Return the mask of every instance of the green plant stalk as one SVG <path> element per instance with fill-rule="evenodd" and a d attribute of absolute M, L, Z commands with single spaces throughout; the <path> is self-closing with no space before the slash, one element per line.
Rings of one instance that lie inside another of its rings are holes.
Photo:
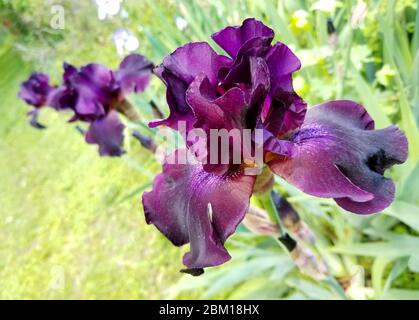
<path fill-rule="evenodd" d="M 346 45 L 346 48 L 344 58 L 343 70 L 340 81 L 340 86 L 338 87 L 337 98 L 337 99 L 341 99 L 342 97 L 345 85 L 345 81 L 349 66 L 351 64 L 350 61 L 351 50 L 353 41 L 354 32 L 353 28 L 349 26 L 349 30 L 348 41 Z"/>
<path fill-rule="evenodd" d="M 415 25 L 415 29 L 413 37 L 411 43 L 411 52 L 412 56 L 415 56 L 416 53 L 419 48 L 419 0 L 417 0 L 416 18 Z"/>
<path fill-rule="evenodd" d="M 276 208 L 272 198 L 270 192 L 267 192 L 263 194 L 258 196 L 257 197 L 257 198 L 267 212 L 269 216 L 272 223 L 278 224 L 280 232 L 280 236 L 284 236 L 283 228 Z"/>

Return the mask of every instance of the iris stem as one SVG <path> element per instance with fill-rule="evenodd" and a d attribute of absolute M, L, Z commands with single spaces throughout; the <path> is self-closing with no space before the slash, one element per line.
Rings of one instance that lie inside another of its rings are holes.
<path fill-rule="evenodd" d="M 284 233 L 282 224 L 278 213 L 270 192 L 268 192 L 261 195 L 257 196 L 262 205 L 267 212 L 272 222 L 278 225 L 279 229 L 279 233 L 281 237 L 284 236 Z"/>
<path fill-rule="evenodd" d="M 345 50 L 344 55 L 344 59 L 343 72 L 342 72 L 340 84 L 338 88 L 337 95 L 337 99 L 342 99 L 343 93 L 345 86 L 345 82 L 350 63 L 352 46 L 354 34 L 354 31 L 351 25 L 349 25 L 349 32 Z M 352 8 L 352 1 L 349 1 L 348 8 Z M 350 9 L 348 9 L 349 11 L 349 16 L 350 14 Z"/>

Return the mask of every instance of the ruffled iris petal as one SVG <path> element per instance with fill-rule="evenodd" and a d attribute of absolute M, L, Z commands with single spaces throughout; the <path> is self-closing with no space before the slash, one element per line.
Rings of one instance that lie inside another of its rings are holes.
<path fill-rule="evenodd" d="M 60 87 L 53 89 L 50 94 L 48 98 L 48 104 L 52 107 L 57 110 L 64 110 L 69 109 L 73 110 L 73 109 L 77 102 L 77 93 L 69 88 L 65 86 L 60 86 Z"/>
<path fill-rule="evenodd" d="M 150 79 L 153 64 L 143 56 L 138 54 L 131 54 L 124 58 L 115 74 L 116 85 L 121 92 L 122 96 L 128 94 L 132 92 L 136 92 L 136 93 L 144 91 L 148 84 Z"/>
<path fill-rule="evenodd" d="M 236 58 L 240 50 L 247 42 L 252 40 L 256 38 L 258 39 L 262 38 L 267 40 L 266 42 L 270 43 L 274 36 L 273 30 L 266 26 L 261 22 L 253 18 L 248 19 L 244 20 L 242 26 L 229 26 L 216 33 L 212 35 L 213 40 L 222 48 L 233 58 Z M 247 45 L 245 46 L 249 48 L 254 47 L 258 47 L 253 44 L 249 46 Z"/>
<path fill-rule="evenodd" d="M 111 111 L 107 116 L 96 120 L 91 123 L 89 128 L 85 136 L 86 142 L 90 144 L 97 144 L 99 147 L 99 154 L 102 156 L 120 156 L 125 152 L 122 148 L 123 140 L 123 134 L 124 126 L 121 122 L 116 111 Z"/>
<path fill-rule="evenodd" d="M 394 197 L 394 184 L 390 179 L 383 176 L 385 170 L 395 164 L 403 163 L 407 157 L 407 140 L 403 133 L 394 126 L 374 131 L 374 122 L 363 107 L 351 101 L 334 101 L 319 105 L 308 110 L 306 118 L 301 128 L 290 136 L 289 140 L 294 143 L 296 150 L 294 157 L 290 158 L 281 157 L 269 163 L 272 170 L 277 174 L 306 193 L 321 197 L 332 197 L 343 208 L 354 213 L 367 214 L 378 212 L 390 205 Z"/>
<path fill-rule="evenodd" d="M 66 62 L 64 62 L 63 65 L 63 71 L 64 69 L 63 76 L 63 82 L 66 84 L 68 84 L 72 76 L 76 74 L 78 70 L 77 69 L 76 67 Z"/>
<path fill-rule="evenodd" d="M 185 122 L 187 131 L 191 129 L 193 124 L 195 120 L 193 113 L 190 108 L 185 99 L 185 94 L 188 86 L 185 82 L 180 80 L 170 73 L 166 71 L 162 71 L 161 76 L 164 80 L 166 84 L 167 88 L 166 94 L 166 98 L 170 111 L 168 118 L 161 120 L 154 120 L 149 123 L 149 127 L 153 128 L 160 125 L 164 125 L 176 130 L 178 130 L 178 126 L 180 121 Z"/>
<path fill-rule="evenodd" d="M 194 125 L 195 128 L 201 128 L 207 131 L 210 129 L 225 129 L 230 130 L 236 128 L 241 130 L 244 126 L 245 118 L 248 106 L 245 94 L 241 88 L 234 87 L 225 92 L 222 96 L 217 97 L 215 92 L 208 79 L 204 74 L 200 74 L 192 83 L 186 93 L 186 100 L 193 111 L 196 118 L 196 121 Z"/>
<path fill-rule="evenodd" d="M 143 194 L 143 205 L 147 223 L 153 224 L 174 244 L 179 246 L 190 242 L 190 251 L 184 257 L 184 264 L 190 269 L 203 268 L 221 264 L 229 260 L 230 256 L 224 247 L 224 242 L 235 230 L 247 211 L 255 177 L 242 175 L 239 169 L 229 171 L 222 175 L 205 172 L 200 165 L 178 164 L 170 164 L 166 161 L 163 167 L 163 173 L 155 178 L 152 191 Z M 184 154 L 186 150 L 178 150 L 170 157 L 174 157 Z"/>
<path fill-rule="evenodd" d="M 189 43 L 179 48 L 165 58 L 162 65 L 155 69 L 155 73 L 162 78 L 167 87 L 167 100 L 170 110 L 170 115 L 166 120 L 154 121 L 150 123 L 151 128 L 160 125 L 165 125 L 177 130 L 177 124 L 179 120 L 187 121 L 187 128 L 191 128 L 194 121 L 194 117 L 192 111 L 186 102 L 185 98 L 185 94 L 188 87 L 198 74 L 203 73 L 215 87 L 218 82 L 218 72 L 220 68 L 228 66 L 231 62 L 229 58 L 217 54 L 206 42 L 200 42 L 196 43 Z"/>
<path fill-rule="evenodd" d="M 113 75 L 112 71 L 99 64 L 90 64 L 83 67 L 75 74 L 70 77 L 71 85 L 72 89 L 77 92 L 77 101 L 74 108 L 77 115 L 81 118 L 91 118 L 93 119 L 104 116 L 109 108 L 112 100 L 112 91 Z"/>
<path fill-rule="evenodd" d="M 266 56 L 266 63 L 269 69 L 270 81 L 271 85 L 269 95 L 267 96 L 263 106 L 262 115 L 265 127 L 275 136 L 280 136 L 288 132 L 301 126 L 305 117 L 306 109 L 306 104 L 295 92 L 292 85 L 292 73 L 300 69 L 301 65 L 300 61 L 288 47 L 281 43 L 276 43 L 270 50 Z"/>
<path fill-rule="evenodd" d="M 42 73 L 38 73 L 34 72 L 36 73 L 32 73 L 28 80 L 24 81 L 21 85 L 20 90 L 18 96 L 28 104 L 38 108 L 46 104 L 47 102 L 48 96 L 50 92 L 53 88 L 49 84 L 49 79 L 48 75 Z"/>
<path fill-rule="evenodd" d="M 297 57 L 285 44 L 279 42 L 274 45 L 270 49 L 266 56 L 266 62 L 268 66 L 271 79 L 271 83 L 273 84 L 271 94 L 274 94 L 279 86 L 283 91 L 293 91 L 291 74 L 296 71 L 300 69 L 301 65 L 300 61 Z"/>
<path fill-rule="evenodd" d="M 269 95 L 266 97 L 262 107 L 261 115 L 264 127 L 275 136 L 278 137 L 283 135 L 288 132 L 301 126 L 304 120 L 307 109 L 307 106 L 304 100 L 299 97 L 295 92 L 285 92 L 278 88 L 274 96 Z"/>

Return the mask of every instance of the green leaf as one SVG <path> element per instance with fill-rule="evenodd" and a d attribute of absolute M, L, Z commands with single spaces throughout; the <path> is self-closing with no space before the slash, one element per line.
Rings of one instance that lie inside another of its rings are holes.
<path fill-rule="evenodd" d="M 408 266 L 411 271 L 415 272 L 419 272 L 419 253 L 418 253 L 411 256 L 408 262 Z"/>
<path fill-rule="evenodd" d="M 267 271 L 273 268 L 278 265 L 285 266 L 293 265 L 289 258 L 285 255 L 267 255 L 269 256 L 259 257 L 255 258 L 248 261 L 244 261 L 234 267 L 230 268 L 229 272 L 225 272 L 225 274 L 221 275 L 213 282 L 204 295 L 205 298 L 210 298 L 217 294 L 223 290 L 233 287 L 241 282 L 249 280 L 250 278 L 263 273 L 267 274 Z"/>
<path fill-rule="evenodd" d="M 396 200 L 384 213 L 388 215 L 396 218 L 408 225 L 415 230 L 419 231 L 419 207 L 415 205 L 399 200 Z"/>
<path fill-rule="evenodd" d="M 392 269 L 386 280 L 386 282 L 384 288 L 382 292 L 382 296 L 385 296 L 388 291 L 390 288 L 392 283 L 399 275 L 403 273 L 407 266 L 407 261 L 409 261 L 405 258 L 401 258 L 403 259 L 398 259 L 392 268 Z"/>
<path fill-rule="evenodd" d="M 419 290 L 414 290 L 394 289 L 389 289 L 386 294 L 382 297 L 382 299 L 387 300 L 419 300 Z"/>

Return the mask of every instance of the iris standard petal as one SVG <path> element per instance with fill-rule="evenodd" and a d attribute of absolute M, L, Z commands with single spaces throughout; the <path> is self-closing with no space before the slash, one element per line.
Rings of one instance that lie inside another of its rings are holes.
<path fill-rule="evenodd" d="M 222 48 L 234 59 L 236 58 L 238 54 L 240 49 L 249 41 L 256 38 L 266 38 L 268 42 L 272 41 L 274 34 L 273 30 L 266 26 L 261 22 L 253 18 L 248 19 L 244 20 L 241 26 L 229 26 L 216 33 L 212 34 L 212 39 Z M 252 45 L 251 47 L 256 47 Z"/>
<path fill-rule="evenodd" d="M 76 67 L 66 62 L 64 62 L 63 65 L 64 72 L 63 73 L 63 80 L 64 84 L 68 84 L 72 76 L 76 74 L 78 70 L 77 69 Z"/>
<path fill-rule="evenodd" d="M 294 92 L 289 92 L 283 91 L 279 87 L 274 95 L 275 96 L 267 95 L 262 106 L 261 117 L 265 128 L 275 136 L 279 137 L 294 129 L 300 127 L 304 120 L 307 109 L 305 101 Z"/>
<path fill-rule="evenodd" d="M 185 98 L 185 94 L 188 87 L 188 84 L 180 80 L 168 71 L 162 71 L 161 74 L 167 87 L 166 94 L 166 98 L 170 111 L 168 118 L 161 120 L 154 120 L 149 123 L 149 127 L 154 128 L 161 125 L 164 125 L 176 130 L 178 130 L 178 126 L 181 120 L 185 122 L 187 131 L 191 129 L 195 121 L 195 117 L 192 111 L 189 106 L 186 102 Z"/>
<path fill-rule="evenodd" d="M 191 129 L 194 118 L 192 111 L 186 102 L 185 98 L 185 94 L 188 87 L 198 74 L 203 73 L 215 87 L 218 82 L 218 72 L 220 68 L 228 66 L 232 61 L 228 58 L 218 54 L 205 42 L 198 42 L 196 43 L 189 43 L 179 48 L 169 55 L 165 57 L 163 64 L 155 69 L 155 73 L 163 80 L 167 87 L 167 100 L 170 110 L 170 114 L 168 118 L 164 120 L 154 121 L 150 123 L 151 128 L 160 125 L 165 125 L 177 130 L 177 124 L 179 120 L 187 121 L 187 127 Z"/>
<path fill-rule="evenodd" d="M 248 208 L 255 177 L 243 175 L 238 167 L 222 175 L 218 175 L 204 171 L 200 165 L 170 164 L 167 159 L 163 167 L 163 172 L 155 178 L 152 191 L 143 194 L 143 205 L 147 223 L 153 224 L 175 245 L 179 246 L 190 242 L 190 252 L 185 254 L 183 262 L 190 269 L 204 268 L 221 264 L 229 260 L 230 256 L 224 247 L 224 242 L 234 231 L 243 218 Z M 169 158 L 183 156 L 186 151 L 184 149 L 175 151 Z"/>
<path fill-rule="evenodd" d="M 151 72 L 153 67 L 153 64 L 143 56 L 138 54 L 131 54 L 124 58 L 120 64 L 119 69 L 115 72 L 115 76 L 116 86 L 124 96 L 132 92 L 136 92 L 136 93 L 144 91 L 148 84 L 151 76 Z"/>
<path fill-rule="evenodd" d="M 77 93 L 77 101 L 75 107 L 76 114 L 83 118 L 95 118 L 104 116 L 107 112 L 112 101 L 112 91 L 113 75 L 112 71 L 99 64 L 90 64 L 83 67 L 75 74 L 70 77 L 71 86 Z"/>
<path fill-rule="evenodd" d="M 111 111 L 107 116 L 96 120 L 91 123 L 89 128 L 85 136 L 86 142 L 90 144 L 97 144 L 99 147 L 99 154 L 102 156 L 121 156 L 124 152 L 122 147 L 123 141 L 123 134 L 124 126 L 121 122 L 116 111 Z"/>
<path fill-rule="evenodd" d="M 241 129 L 245 127 L 245 118 L 248 108 L 245 93 L 242 89 L 235 87 L 228 90 L 218 98 L 215 91 L 211 85 L 208 78 L 204 74 L 200 74 L 191 84 L 186 93 L 186 100 L 194 113 L 196 120 L 194 127 L 203 129 L 206 131 L 210 129 Z"/>
<path fill-rule="evenodd" d="M 390 179 L 383 176 L 384 172 L 393 165 L 403 163 L 407 157 L 407 141 L 405 136 L 399 129 L 394 126 L 374 131 L 374 122 L 362 106 L 352 101 L 343 101 L 328 102 L 314 107 L 308 110 L 306 118 L 301 128 L 287 138 L 295 144 L 296 154 L 291 158 L 281 157 L 274 160 L 269 163 L 272 170 L 277 174 L 306 193 L 321 197 L 332 197 L 343 208 L 354 213 L 367 214 L 378 212 L 390 205 L 394 197 L 394 184 Z"/>
<path fill-rule="evenodd" d="M 50 94 L 48 98 L 48 104 L 52 107 L 57 110 L 62 110 L 69 109 L 74 110 L 74 108 L 77 102 L 77 92 L 66 86 L 60 86 L 60 87 L 53 89 Z"/>
<path fill-rule="evenodd" d="M 271 94 L 274 94 L 278 86 L 284 91 L 293 91 L 291 74 L 296 71 L 300 69 L 301 65 L 300 61 L 294 53 L 283 43 L 278 42 L 271 47 L 265 58 L 269 69 L 269 73 L 271 78 L 271 83 L 275 85 L 273 85 Z"/>
<path fill-rule="evenodd" d="M 219 171 L 223 167 L 218 164 L 240 164 L 246 159 L 252 159 L 252 152 L 256 146 L 252 140 L 252 136 L 243 134 L 243 129 L 247 129 L 247 119 L 249 115 L 249 94 L 248 90 L 237 87 L 233 87 L 229 89 L 220 96 L 217 95 L 217 91 L 211 85 L 207 77 L 202 74 L 197 76 L 188 89 L 186 95 L 186 100 L 193 110 L 196 120 L 193 127 L 203 129 L 206 135 L 206 160 L 204 169 L 208 171 Z M 187 141 L 187 145 L 193 144 L 193 141 Z M 202 159 L 200 154 L 197 154 L 198 158 Z M 228 166 L 223 168 L 227 170 Z"/>
<path fill-rule="evenodd" d="M 232 60 L 224 56 L 220 55 L 213 50 L 207 42 L 196 42 L 194 43 L 189 43 L 177 49 L 171 54 L 165 57 L 163 64 L 164 68 L 178 78 L 188 84 L 190 84 L 198 74 L 203 73 L 207 76 L 210 81 L 214 85 L 218 83 L 218 70 L 222 67 L 228 66 Z"/>
<path fill-rule="evenodd" d="M 292 73 L 300 69 L 301 64 L 300 61 L 288 47 L 281 43 L 276 43 L 269 51 L 265 58 L 269 71 L 271 85 L 269 94 L 263 104 L 262 116 L 265 127 L 275 136 L 281 136 L 289 131 L 300 127 L 304 119 L 306 111 L 306 103 L 295 92 L 292 85 Z"/>
<path fill-rule="evenodd" d="M 36 72 L 32 73 L 28 80 L 24 81 L 21 85 L 20 90 L 18 96 L 28 104 L 38 108 L 46 104 L 47 102 L 48 96 L 50 92 L 53 88 L 49 84 L 49 79 L 48 75 L 41 73 Z"/>

